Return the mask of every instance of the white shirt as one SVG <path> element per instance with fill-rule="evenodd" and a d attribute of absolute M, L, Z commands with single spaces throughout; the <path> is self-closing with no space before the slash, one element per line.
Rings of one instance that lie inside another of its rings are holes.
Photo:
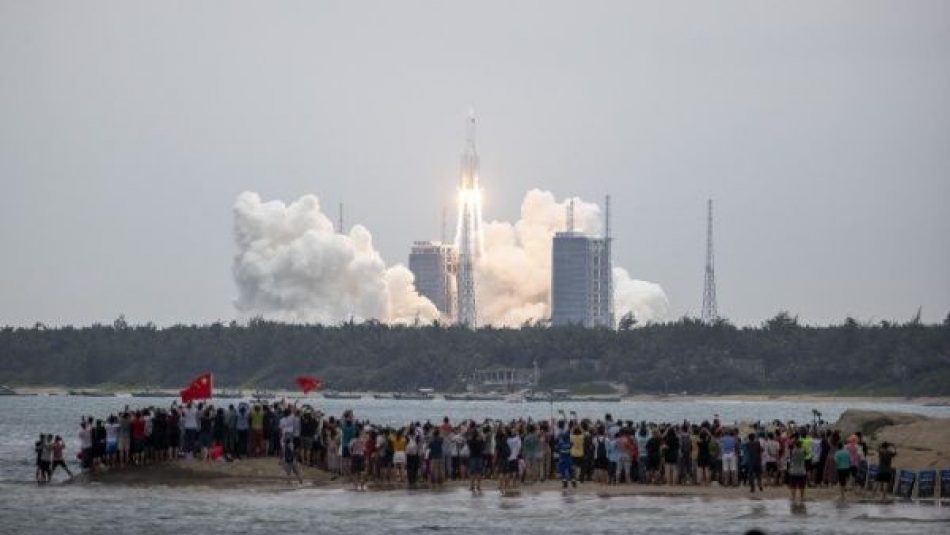
<path fill-rule="evenodd" d="M 82 449 L 92 448 L 92 442 L 92 438 L 91 433 L 89 429 L 81 429 L 78 434 Z"/>
<path fill-rule="evenodd" d="M 107 442 L 112 443 L 117 442 L 117 438 L 118 434 L 119 426 L 118 424 L 111 423 L 105 425 L 106 431 L 106 438 Z"/>
<path fill-rule="evenodd" d="M 293 416 L 285 416 L 280 419 L 279 425 L 282 435 L 287 436 L 293 436 L 295 426 L 294 425 Z"/>
<path fill-rule="evenodd" d="M 183 409 L 183 420 L 185 429 L 198 429 L 197 410 L 193 408 L 187 408 L 187 407 Z"/>
<path fill-rule="evenodd" d="M 507 439 L 507 442 L 510 452 L 508 460 L 511 461 L 517 460 L 521 450 L 522 442 L 520 436 L 515 435 Z"/>

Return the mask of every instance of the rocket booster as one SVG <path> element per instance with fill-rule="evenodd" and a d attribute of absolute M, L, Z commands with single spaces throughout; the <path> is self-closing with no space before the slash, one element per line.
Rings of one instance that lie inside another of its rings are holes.
<path fill-rule="evenodd" d="M 465 190 L 474 190 L 478 188 L 478 156 L 476 151 L 475 140 L 476 120 L 474 110 L 470 110 L 466 126 L 466 143 L 461 160 L 461 178 L 460 189 Z"/>

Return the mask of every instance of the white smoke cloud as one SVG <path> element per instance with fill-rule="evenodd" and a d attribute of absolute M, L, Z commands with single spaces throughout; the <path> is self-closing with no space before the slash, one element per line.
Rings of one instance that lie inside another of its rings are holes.
<path fill-rule="evenodd" d="M 628 313 L 632 314 L 639 324 L 663 321 L 668 317 L 669 307 L 669 302 L 665 293 L 659 284 L 642 280 L 632 279 L 624 268 L 614 266 L 613 273 L 615 315 L 618 320 Z"/>
<path fill-rule="evenodd" d="M 262 202 L 257 193 L 245 192 L 238 197 L 234 207 L 234 227 L 238 252 L 234 260 L 233 271 L 238 290 L 236 305 L 240 311 L 282 321 L 331 324 L 352 319 L 359 321 L 374 319 L 389 323 L 428 322 L 440 316 L 433 303 L 416 293 L 411 272 L 402 265 L 387 267 L 372 243 L 372 236 L 366 228 L 356 224 L 347 235 L 335 232 L 332 222 L 321 211 L 317 197 L 307 194 L 289 205 L 278 201 Z"/>
<path fill-rule="evenodd" d="M 550 317 L 551 262 L 552 242 L 555 232 L 565 230 L 568 199 L 558 202 L 551 192 L 534 189 L 527 193 L 522 203 L 520 219 L 514 224 L 495 221 L 485 224 L 485 253 L 476 266 L 476 285 L 479 323 L 503 326 L 518 326 L 527 321 L 543 320 Z M 640 323 L 665 319 L 669 305 L 665 294 L 660 286 L 653 283 L 632 279 L 624 268 L 614 268 L 615 311 L 617 319 L 631 311 Z M 597 205 L 574 198 L 574 229 L 592 234 L 601 233 L 600 209 Z"/>
<path fill-rule="evenodd" d="M 331 220 L 322 213 L 316 196 L 306 195 L 288 205 L 278 201 L 262 202 L 257 193 L 245 192 L 238 197 L 234 209 L 236 242 L 239 249 L 232 266 L 239 294 L 235 304 L 240 311 L 282 321 L 333 324 L 352 318 L 357 321 L 373 319 L 389 323 L 429 322 L 441 316 L 433 304 L 416 292 L 413 274 L 400 263 L 388 268 L 373 246 L 371 232 L 356 224 L 347 235 L 335 232 Z M 513 223 L 494 221 L 484 224 L 484 254 L 476 265 L 476 285 L 479 325 L 513 326 L 550 318 L 551 250 L 554 233 L 566 228 L 566 200 L 558 202 L 552 193 L 535 189 L 528 192 L 522 202 L 520 219 Z M 613 268 L 616 318 L 631 311 L 639 323 L 665 320 L 670 305 L 659 284 L 632 279 L 622 267 Z M 574 198 L 575 229 L 597 235 L 602 230 L 599 206 Z"/>

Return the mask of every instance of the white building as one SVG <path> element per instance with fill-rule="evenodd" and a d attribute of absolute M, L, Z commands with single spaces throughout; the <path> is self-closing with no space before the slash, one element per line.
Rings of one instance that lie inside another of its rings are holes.
<path fill-rule="evenodd" d="M 557 232 L 553 240 L 552 255 L 552 282 L 551 287 L 552 325 L 581 325 L 587 327 L 603 326 L 612 328 L 614 325 L 612 301 L 611 264 L 608 238 L 591 236 L 580 231 Z"/>

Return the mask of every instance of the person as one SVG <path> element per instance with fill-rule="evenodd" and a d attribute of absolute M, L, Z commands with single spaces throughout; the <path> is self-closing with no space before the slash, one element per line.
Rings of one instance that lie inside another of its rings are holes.
<path fill-rule="evenodd" d="M 443 449 L 444 442 L 441 436 L 438 428 L 433 428 L 432 433 L 432 437 L 428 444 L 429 450 L 430 484 L 433 486 L 442 486 L 445 478 L 444 472 Z"/>
<path fill-rule="evenodd" d="M 888 493 L 893 483 L 893 470 L 892 463 L 897 454 L 896 448 L 888 442 L 883 441 L 878 450 L 878 463 L 879 467 L 876 481 L 881 493 L 881 500 L 885 501 Z"/>
<path fill-rule="evenodd" d="M 351 439 L 347 448 L 349 452 L 350 465 L 349 469 L 352 476 L 355 490 L 365 490 L 364 465 L 364 454 L 367 437 L 365 432 L 360 432 Z"/>
<path fill-rule="evenodd" d="M 247 405 L 242 403 L 238 407 L 235 424 L 237 436 L 237 442 L 234 455 L 238 459 L 248 455 L 248 450 L 250 423 L 250 416 Z"/>
<path fill-rule="evenodd" d="M 665 469 L 664 472 L 664 480 L 666 485 L 672 485 L 678 482 L 677 472 L 680 446 L 679 443 L 679 438 L 674 427 L 670 426 L 666 430 L 663 441 L 663 457 Z"/>
<path fill-rule="evenodd" d="M 43 445 L 45 434 L 40 434 L 38 439 L 34 444 L 34 451 L 36 456 L 35 461 L 35 481 L 38 483 L 43 483 L 45 472 L 42 463 L 42 457 Z"/>
<path fill-rule="evenodd" d="M 260 456 L 266 454 L 264 438 L 264 421 L 265 415 L 263 409 L 259 404 L 255 404 L 251 410 L 250 419 L 251 456 Z M 186 437 L 186 444 L 188 443 Z M 187 426 L 186 431 L 187 434 Z"/>
<path fill-rule="evenodd" d="M 845 489 L 849 478 L 851 465 L 851 458 L 848 451 L 847 451 L 840 442 L 834 455 L 834 460 L 837 471 L 837 480 L 840 490 L 840 500 L 845 501 Z"/>
<path fill-rule="evenodd" d="M 697 478 L 697 483 L 701 482 L 704 486 L 709 483 L 710 452 L 710 435 L 707 427 L 701 427 L 697 444 L 697 465 L 698 469 Z"/>
<path fill-rule="evenodd" d="M 805 458 L 806 454 L 805 450 L 796 436 L 788 443 L 789 455 L 788 477 L 791 494 L 791 503 L 793 506 L 798 505 L 803 505 L 805 500 L 804 496 L 807 474 L 806 462 Z M 796 489 L 801 500 L 796 501 Z"/>
<path fill-rule="evenodd" d="M 631 437 L 628 429 L 624 428 L 619 431 L 619 434 L 616 443 L 616 448 L 617 462 L 616 471 L 614 475 L 615 480 L 619 483 L 625 483 L 629 484 L 633 482 L 635 477 L 632 471 L 633 461 L 634 455 L 637 455 L 636 448 L 637 442 Z"/>
<path fill-rule="evenodd" d="M 561 479 L 563 488 L 567 488 L 569 481 L 573 488 L 577 486 L 577 482 L 574 473 L 571 436 L 565 429 L 564 421 L 558 421 L 559 433 L 557 439 L 558 465 L 558 469 Z"/>
<path fill-rule="evenodd" d="M 389 436 L 390 446 L 393 452 L 393 467 L 395 474 L 396 482 L 401 484 L 405 482 L 407 459 L 406 447 L 408 442 L 403 429 L 399 429 Z"/>
<path fill-rule="evenodd" d="M 407 438 L 405 450 L 406 456 L 406 478 L 408 487 L 411 488 L 415 487 L 420 469 L 420 457 L 419 453 L 420 449 L 417 436 L 412 430 L 412 425 L 407 432 Z"/>
<path fill-rule="evenodd" d="M 506 477 L 502 477 L 505 484 L 502 490 L 517 488 L 518 484 L 519 462 L 522 446 L 522 442 L 520 436 L 511 428 L 506 428 L 506 435 L 507 457 L 507 464 L 505 472 Z"/>
<path fill-rule="evenodd" d="M 115 415 L 110 415 L 105 426 L 106 432 L 106 442 L 105 461 L 108 466 L 113 466 L 118 465 L 118 437 L 120 430 L 120 426 Z"/>
<path fill-rule="evenodd" d="M 540 440 L 540 434 L 534 423 L 529 423 L 526 429 L 526 433 L 523 440 L 523 457 L 525 461 L 526 475 L 526 480 L 532 482 L 540 480 L 540 468 L 538 460 L 539 456 Z"/>
<path fill-rule="evenodd" d="M 640 426 L 635 438 L 638 454 L 637 465 L 638 467 L 637 480 L 642 483 L 648 482 L 649 474 L 649 451 L 648 444 L 651 438 L 645 421 L 641 421 Z M 628 429 L 632 429 L 632 422 L 628 422 Z"/>
<path fill-rule="evenodd" d="M 603 485 L 608 484 L 608 471 L 609 465 L 607 439 L 605 428 L 602 425 L 597 427 L 595 435 L 593 438 L 593 480 Z"/>
<path fill-rule="evenodd" d="M 734 430 L 727 430 L 719 440 L 722 460 L 723 486 L 733 486 L 737 481 L 738 461 L 737 456 L 738 446 Z"/>
<path fill-rule="evenodd" d="M 484 435 L 473 425 L 469 431 L 467 439 L 467 444 L 469 451 L 469 462 L 468 473 L 470 481 L 470 490 L 474 493 L 481 493 L 481 483 L 484 467 L 484 462 L 483 455 L 485 448 L 485 440 L 484 436 L 490 433 L 490 429 L 486 426 L 483 431 Z"/>
<path fill-rule="evenodd" d="M 93 459 L 93 442 L 91 430 L 85 419 L 81 423 L 81 428 L 78 433 L 81 449 L 81 469 L 90 471 L 94 470 Z"/>
<path fill-rule="evenodd" d="M 61 467 L 65 470 L 67 477 L 71 479 L 73 475 L 65 462 L 65 444 L 61 436 L 56 435 L 52 445 L 52 464 L 50 474 L 50 480 L 57 467 Z"/>
<path fill-rule="evenodd" d="M 123 412 L 119 421 L 118 448 L 118 461 L 120 466 L 125 466 L 131 463 L 131 417 L 127 409 Z"/>
<path fill-rule="evenodd" d="M 778 440 L 773 432 L 769 432 L 766 436 L 765 447 L 764 446 L 763 456 L 765 464 L 765 474 L 772 485 L 778 485 L 778 460 L 780 448 Z"/>
<path fill-rule="evenodd" d="M 751 493 L 755 492 L 756 483 L 758 483 L 759 492 L 763 492 L 762 479 L 763 460 L 762 462 L 763 449 L 761 442 L 757 439 L 754 433 L 749 433 L 747 438 L 748 440 L 748 458 L 747 467 Z"/>
<path fill-rule="evenodd" d="M 184 452 L 194 455 L 195 443 L 198 433 L 198 411 L 190 401 L 182 410 L 183 416 L 183 423 L 185 432 L 184 437 Z"/>
<path fill-rule="evenodd" d="M 297 455 L 294 447 L 292 435 L 284 438 L 283 447 L 282 464 L 288 477 L 295 475 L 299 483 L 302 484 L 303 480 L 300 467 L 297 461 Z"/>
<path fill-rule="evenodd" d="M 608 431 L 608 436 L 606 442 L 607 466 L 607 483 L 608 485 L 617 483 L 617 474 L 619 463 L 619 454 L 618 441 L 621 432 L 618 427 L 617 432 L 612 434 Z"/>

